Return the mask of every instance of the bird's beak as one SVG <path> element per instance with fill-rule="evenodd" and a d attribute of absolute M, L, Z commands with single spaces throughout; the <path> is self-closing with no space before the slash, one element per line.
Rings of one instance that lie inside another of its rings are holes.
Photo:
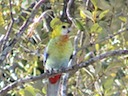
<path fill-rule="evenodd" d="M 68 33 L 70 33 L 72 29 L 71 27 L 69 28 L 68 29 Z"/>

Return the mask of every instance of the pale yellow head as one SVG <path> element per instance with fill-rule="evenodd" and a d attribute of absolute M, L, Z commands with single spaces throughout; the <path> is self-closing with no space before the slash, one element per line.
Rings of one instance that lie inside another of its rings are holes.
<path fill-rule="evenodd" d="M 59 36 L 63 35 L 61 36 L 65 35 L 69 35 L 68 34 L 71 30 L 70 25 L 67 23 L 61 22 L 60 19 L 56 18 L 54 18 L 51 22 L 50 24 L 53 30 L 52 34 L 51 35 L 52 38 L 54 38 L 58 36 Z"/>

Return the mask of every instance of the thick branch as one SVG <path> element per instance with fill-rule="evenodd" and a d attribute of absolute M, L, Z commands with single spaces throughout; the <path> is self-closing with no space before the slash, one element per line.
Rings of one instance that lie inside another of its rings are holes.
<path fill-rule="evenodd" d="M 4 93 L 4 95 L 9 91 L 13 89 L 18 86 L 20 86 L 26 83 L 39 80 L 42 79 L 48 78 L 57 74 L 71 72 L 71 71 L 80 69 L 84 67 L 88 67 L 87 66 L 94 63 L 98 61 L 106 58 L 112 56 L 117 56 L 124 55 L 128 54 L 128 50 L 116 50 L 114 51 L 110 51 L 106 53 L 102 54 L 88 60 L 88 61 L 75 65 L 68 68 L 67 69 L 59 70 L 56 72 L 50 73 L 46 73 L 42 74 L 39 76 L 34 76 L 23 79 L 20 79 L 16 81 L 13 83 L 12 83 L 0 90 L 0 94 L 3 95 Z"/>
<path fill-rule="evenodd" d="M 0 64 L 2 64 L 5 59 L 7 55 L 12 49 L 14 46 L 18 41 L 21 37 L 24 32 L 28 27 L 31 22 L 32 24 L 32 21 L 38 9 L 45 1 L 46 0 L 40 0 L 34 7 L 32 13 L 31 14 L 24 24 L 22 25 L 14 38 L 9 44 L 2 52 L 0 55 Z"/>

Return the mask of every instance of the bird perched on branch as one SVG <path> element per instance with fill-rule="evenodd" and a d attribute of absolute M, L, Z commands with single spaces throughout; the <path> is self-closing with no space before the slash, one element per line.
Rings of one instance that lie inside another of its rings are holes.
<path fill-rule="evenodd" d="M 68 23 L 61 22 L 60 19 L 56 18 L 54 18 L 51 22 L 50 24 L 53 30 L 50 37 L 51 37 L 51 38 L 45 50 L 44 55 L 45 70 L 49 70 L 49 71 L 53 70 L 57 70 L 65 68 L 68 66 L 68 63 L 70 59 L 70 57 L 72 53 L 73 49 L 71 41 L 70 42 L 69 37 L 70 27 Z M 58 96 L 60 88 L 60 79 L 62 75 L 63 74 L 56 74 L 58 75 L 49 78 L 49 82 L 47 88 L 47 96 Z"/>

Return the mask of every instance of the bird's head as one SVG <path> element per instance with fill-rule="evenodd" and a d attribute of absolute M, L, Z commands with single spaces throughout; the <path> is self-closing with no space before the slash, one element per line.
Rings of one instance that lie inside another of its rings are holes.
<path fill-rule="evenodd" d="M 61 20 L 57 18 L 54 18 L 51 22 L 50 24 L 53 30 L 51 35 L 52 37 L 53 38 L 58 36 L 62 36 L 69 35 L 67 34 L 71 31 L 70 24 L 59 21 Z"/>

